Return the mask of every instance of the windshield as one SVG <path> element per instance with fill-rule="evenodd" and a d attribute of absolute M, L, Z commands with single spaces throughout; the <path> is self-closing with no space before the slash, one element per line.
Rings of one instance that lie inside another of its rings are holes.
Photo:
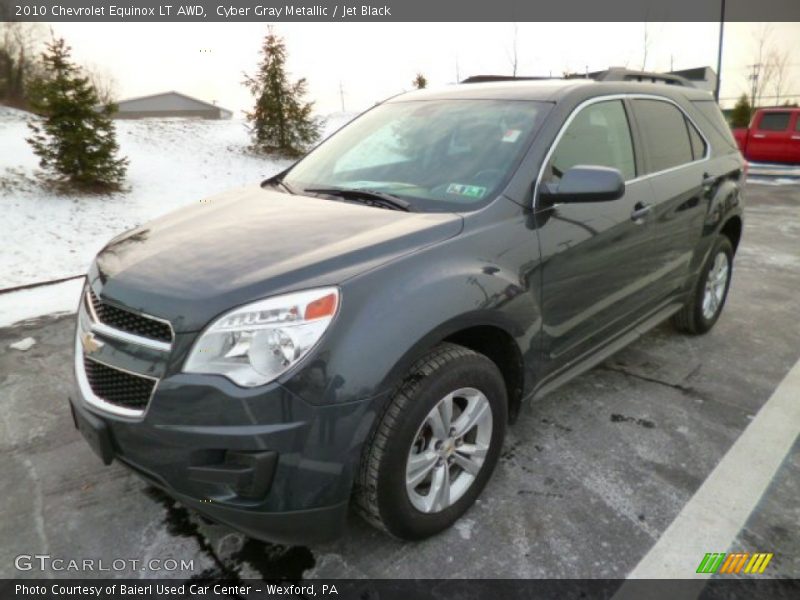
<path fill-rule="evenodd" d="M 332 136 L 290 170 L 282 180 L 295 190 L 331 188 L 372 190 L 407 200 L 413 211 L 455 211 L 472 210 L 487 203 L 506 182 L 520 160 L 550 104 L 540 102 L 496 100 L 430 100 L 387 103 L 374 108 Z"/>

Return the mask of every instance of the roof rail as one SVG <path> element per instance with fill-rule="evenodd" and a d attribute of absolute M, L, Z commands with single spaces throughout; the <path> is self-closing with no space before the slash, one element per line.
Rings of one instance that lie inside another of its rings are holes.
<path fill-rule="evenodd" d="M 590 79 L 603 82 L 614 82 L 625 81 L 658 83 L 670 85 L 677 85 L 687 87 L 695 87 L 691 81 L 681 76 L 672 74 L 631 70 L 619 67 L 613 67 L 606 70 L 580 74 L 567 74 L 562 78 L 557 77 L 527 76 L 481 75 L 471 76 L 461 81 L 462 84 L 479 83 L 563 79 Z"/>
<path fill-rule="evenodd" d="M 606 70 L 589 73 L 587 75 L 573 74 L 565 76 L 567 79 L 580 78 L 588 78 L 604 82 L 617 82 L 621 81 L 640 82 L 658 83 L 670 85 L 677 85 L 687 87 L 695 87 L 691 81 L 681 76 L 673 74 L 633 70 L 621 67 L 612 67 Z"/>
<path fill-rule="evenodd" d="M 559 79 L 557 78 L 538 76 L 516 76 L 494 75 L 474 75 L 476 76 L 471 76 L 461 81 L 462 84 L 495 82 L 512 81 L 523 81 L 540 80 Z"/>

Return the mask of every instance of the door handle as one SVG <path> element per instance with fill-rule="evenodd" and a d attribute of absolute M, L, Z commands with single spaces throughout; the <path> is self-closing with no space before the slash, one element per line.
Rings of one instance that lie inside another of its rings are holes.
<path fill-rule="evenodd" d="M 793 135 L 791 139 L 796 140 L 800 140 L 800 135 Z"/>
<path fill-rule="evenodd" d="M 639 221 L 645 217 L 651 212 L 652 206 L 648 204 L 641 202 L 637 202 L 634 207 L 634 209 L 631 214 L 631 219 L 634 221 Z"/>
<path fill-rule="evenodd" d="M 753 138 L 759 139 L 762 139 L 767 137 L 766 134 L 755 134 L 754 133 Z"/>

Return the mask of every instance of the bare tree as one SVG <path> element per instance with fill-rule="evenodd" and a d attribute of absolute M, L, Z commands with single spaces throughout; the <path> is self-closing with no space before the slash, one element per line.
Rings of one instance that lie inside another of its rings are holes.
<path fill-rule="evenodd" d="M 28 87 L 33 80 L 42 75 L 41 64 L 36 60 L 38 51 L 42 47 L 45 37 L 46 29 L 42 24 L 27 22 L 2 22 L 0 26 L 0 101 L 23 108 L 28 107 Z"/>
<path fill-rule="evenodd" d="M 774 77 L 775 70 L 775 66 L 769 59 L 771 51 L 771 37 L 773 32 L 772 25 L 768 23 L 764 23 L 758 28 L 754 34 L 754 52 L 753 57 L 754 63 L 750 65 L 751 71 L 749 75 L 751 87 L 751 104 L 754 108 L 758 106 L 766 91 L 770 86 Z"/>
<path fill-rule="evenodd" d="M 644 24 L 643 41 L 643 54 L 641 70 L 643 71 L 646 70 L 648 55 L 652 40 L 651 40 L 649 32 L 648 24 L 646 21 Z"/>
<path fill-rule="evenodd" d="M 768 55 L 767 62 L 771 65 L 772 87 L 776 105 L 780 104 L 781 98 L 784 92 L 790 84 L 789 77 L 791 63 L 790 62 L 790 55 L 788 50 L 772 49 Z"/>
<path fill-rule="evenodd" d="M 513 23 L 513 28 L 512 45 L 511 50 L 509 54 L 509 59 L 511 63 L 512 69 L 512 76 L 517 77 L 518 59 L 518 27 L 517 23 Z"/>
<path fill-rule="evenodd" d="M 100 100 L 103 106 L 115 104 L 118 98 L 118 83 L 112 72 L 106 68 L 95 64 L 91 64 L 83 67 L 85 74 L 89 79 L 90 83 L 95 89 Z"/>

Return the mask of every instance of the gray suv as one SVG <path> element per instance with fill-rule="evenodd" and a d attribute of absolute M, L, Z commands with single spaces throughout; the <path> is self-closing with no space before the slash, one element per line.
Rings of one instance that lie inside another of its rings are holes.
<path fill-rule="evenodd" d="M 507 427 L 522 406 L 603 360 L 666 318 L 691 335 L 709 331 L 722 311 L 742 230 L 743 160 L 714 100 L 705 92 L 675 85 L 571 80 L 472 84 L 406 94 L 380 104 L 340 130 L 290 168 L 260 185 L 224 193 L 113 238 L 92 263 L 78 314 L 75 347 L 76 387 L 70 398 L 76 425 L 106 464 L 116 459 L 189 507 L 258 538 L 287 543 L 320 541 L 340 534 L 350 505 L 371 523 L 397 537 L 418 540 L 449 527 L 474 503 L 496 466 Z"/>

